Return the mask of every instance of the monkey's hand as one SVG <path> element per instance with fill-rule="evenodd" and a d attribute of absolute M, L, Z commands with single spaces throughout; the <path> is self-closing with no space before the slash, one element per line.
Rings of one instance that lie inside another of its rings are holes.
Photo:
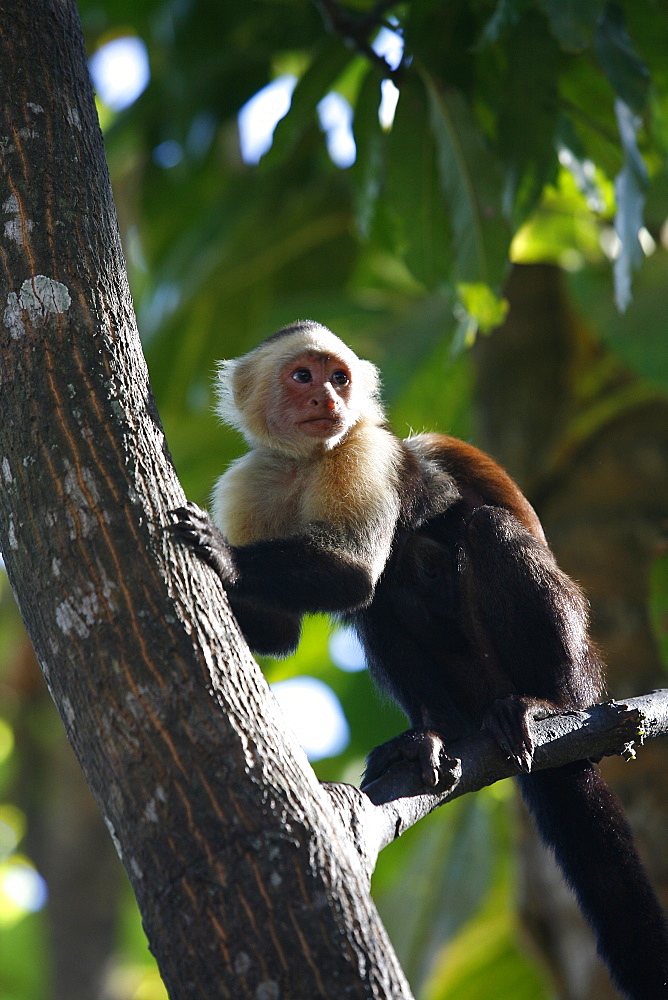
<path fill-rule="evenodd" d="M 413 728 L 401 734 L 371 751 L 367 758 L 362 784 L 363 789 L 377 779 L 393 764 L 402 760 L 415 761 L 419 763 L 422 782 L 431 787 L 442 785 L 444 789 L 455 785 L 461 771 L 460 763 L 457 759 L 449 757 L 445 751 L 442 737 L 432 729 Z"/>
<path fill-rule="evenodd" d="M 565 711 L 550 703 L 533 698 L 514 695 L 495 700 L 484 715 L 482 728 L 490 733 L 507 756 L 514 761 L 521 772 L 530 773 L 533 762 L 534 743 L 530 733 L 529 721 L 535 718 L 544 718 Z"/>
<path fill-rule="evenodd" d="M 175 523 L 170 524 L 166 527 L 175 537 L 188 546 L 216 572 L 225 586 L 230 586 L 237 582 L 238 576 L 231 547 L 224 536 L 213 523 L 207 513 L 189 500 L 186 505 L 171 512 L 177 519 Z"/>

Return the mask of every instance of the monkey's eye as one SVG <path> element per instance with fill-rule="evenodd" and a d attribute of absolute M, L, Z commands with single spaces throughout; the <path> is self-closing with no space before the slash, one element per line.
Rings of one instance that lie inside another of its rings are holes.
<path fill-rule="evenodd" d="M 346 372 L 342 370 L 337 370 L 332 373 L 331 379 L 334 384 L 338 386 L 344 386 L 348 384 L 349 380 L 348 376 Z"/>
<path fill-rule="evenodd" d="M 297 368 L 292 374 L 292 379 L 301 384 L 305 384 L 311 381 L 311 373 L 308 369 L 304 368 Z"/>

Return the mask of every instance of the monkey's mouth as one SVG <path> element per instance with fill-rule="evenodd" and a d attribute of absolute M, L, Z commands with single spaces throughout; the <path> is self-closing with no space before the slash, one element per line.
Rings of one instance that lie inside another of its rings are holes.
<path fill-rule="evenodd" d="M 300 426 L 306 430 L 322 434 L 326 436 L 331 434 L 339 429 L 342 424 L 340 417 L 336 416 L 320 416 L 309 418 L 300 422 Z"/>

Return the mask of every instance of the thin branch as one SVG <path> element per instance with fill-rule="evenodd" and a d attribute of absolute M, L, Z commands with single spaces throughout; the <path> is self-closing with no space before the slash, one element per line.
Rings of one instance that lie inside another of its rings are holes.
<path fill-rule="evenodd" d="M 393 69 L 385 59 L 375 51 L 369 41 L 369 36 L 378 28 L 385 24 L 385 13 L 392 8 L 397 6 L 397 0 L 381 0 L 368 13 L 359 14 L 348 11 L 335 0 L 313 0 L 314 4 L 319 10 L 328 31 L 339 36 L 345 44 L 357 51 L 372 63 L 380 72 L 383 77 L 397 82 L 400 68 Z"/>
<path fill-rule="evenodd" d="M 363 792 L 349 785 L 329 784 L 325 786 L 336 810 L 351 833 L 356 849 L 369 876 L 373 870 L 379 851 L 407 829 L 439 806 L 468 792 L 476 791 L 501 779 L 517 775 L 517 769 L 486 732 L 447 745 L 448 755 L 459 762 L 458 776 L 453 787 L 424 788 L 415 762 L 402 761 L 394 765 Z M 534 771 L 564 765 L 573 761 L 621 754 L 631 761 L 644 741 L 668 734 L 668 689 L 662 689 L 622 702 L 609 702 L 580 711 L 533 720 L 531 730 L 534 746 Z"/>

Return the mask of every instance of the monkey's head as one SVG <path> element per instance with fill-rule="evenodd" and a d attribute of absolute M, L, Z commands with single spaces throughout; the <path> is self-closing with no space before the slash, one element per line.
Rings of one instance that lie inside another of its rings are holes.
<path fill-rule="evenodd" d="M 320 450 L 330 450 L 343 440 L 352 428 L 363 418 L 382 424 L 384 416 L 379 400 L 379 375 L 374 365 L 357 357 L 354 352 L 328 329 L 314 322 L 304 321 L 286 327 L 269 337 L 253 350 L 240 358 L 221 362 L 217 380 L 218 412 L 223 421 L 238 429 L 252 447 L 263 447 L 297 457 L 306 456 Z"/>

